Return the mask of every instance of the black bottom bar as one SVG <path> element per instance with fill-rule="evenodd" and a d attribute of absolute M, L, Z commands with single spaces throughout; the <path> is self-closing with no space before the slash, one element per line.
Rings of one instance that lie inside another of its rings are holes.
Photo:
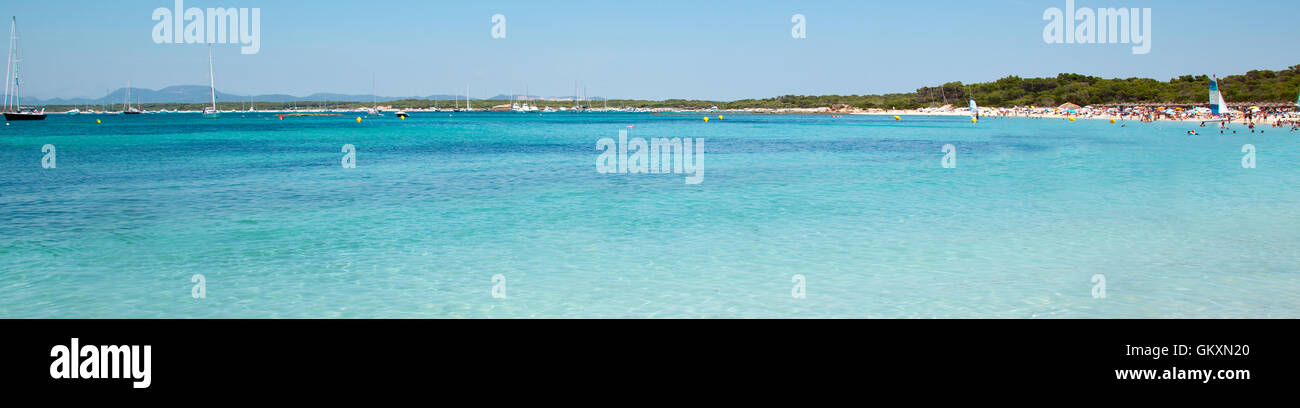
<path fill-rule="evenodd" d="M 4 388 L 22 394 L 133 397 L 185 396 L 200 390 L 220 390 L 224 397 L 265 393 L 295 395 L 304 392 L 422 394 L 436 391 L 440 398 L 460 393 L 482 395 L 479 391 L 548 386 L 637 390 L 658 394 L 667 383 L 686 389 L 724 381 L 746 383 L 746 388 L 770 390 L 868 385 L 887 393 L 895 384 L 949 391 L 954 388 L 1068 390 L 1092 387 L 1131 389 L 1194 389 L 1238 391 L 1259 388 L 1281 389 L 1297 381 L 1293 333 L 1296 321 L 1165 321 L 875 321 L 436 321 L 402 320 L 369 321 L 167 320 L 13 320 L 0 322 L 5 359 Z M 149 387 L 133 388 L 140 379 L 51 378 L 58 346 L 70 347 L 74 337 L 79 346 L 150 346 Z M 1116 370 L 1152 370 L 1159 377 L 1169 372 L 1173 378 L 1116 379 L 1145 372 Z M 1208 382 L 1193 375 L 1212 374 Z"/>

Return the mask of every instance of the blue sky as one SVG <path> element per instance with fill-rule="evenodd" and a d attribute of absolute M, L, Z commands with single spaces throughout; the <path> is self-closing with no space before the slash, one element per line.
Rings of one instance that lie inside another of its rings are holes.
<path fill-rule="evenodd" d="M 372 73 L 377 77 L 377 94 L 395 96 L 461 93 L 469 83 L 476 97 L 522 92 L 527 84 L 534 95 L 570 95 L 577 80 L 594 96 L 653 99 L 682 98 L 725 100 L 793 94 L 852 94 L 908 91 L 947 81 L 984 82 L 1008 75 L 1045 76 L 1071 72 L 1109 77 L 1151 77 L 1164 80 L 1182 74 L 1233 74 L 1256 68 L 1280 69 L 1300 63 L 1300 1 L 1078 0 L 1076 7 L 1152 7 L 1152 49 L 1148 55 L 1132 55 L 1130 45 L 1051 45 L 1043 42 L 1043 12 L 1047 7 L 1065 8 L 1066 0 L 946 1 L 710 1 L 599 1 L 390 1 L 186 0 L 185 7 L 261 7 L 261 52 L 242 56 L 236 44 L 216 47 L 217 87 L 225 92 L 305 95 L 317 92 L 370 94 Z M 18 16 L 22 40 L 24 94 L 39 97 L 98 97 L 131 81 L 135 87 L 150 88 L 207 83 L 206 46 L 153 43 L 153 9 L 174 7 L 173 0 L 80 1 L 76 0 L 6 1 L 0 5 L 0 16 Z M 507 16 L 507 39 L 491 39 L 493 13 Z M 807 16 L 807 39 L 791 38 L 792 14 Z"/>

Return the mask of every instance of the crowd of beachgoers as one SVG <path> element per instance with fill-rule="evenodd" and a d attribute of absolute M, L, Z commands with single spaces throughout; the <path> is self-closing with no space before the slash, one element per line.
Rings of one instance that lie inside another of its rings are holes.
<path fill-rule="evenodd" d="M 1014 117 L 1060 119 L 1064 120 L 1077 119 L 1092 119 L 1121 121 L 1154 122 L 1161 121 L 1200 122 L 1200 127 L 1214 126 L 1229 130 L 1233 124 L 1245 125 L 1250 130 L 1269 128 L 1279 128 L 1294 131 L 1300 131 L 1300 111 L 1295 107 L 1244 107 L 1240 110 L 1217 115 L 1209 109 L 1198 107 L 1187 109 L 1179 108 L 1139 107 L 1091 107 L 1064 106 L 1055 108 L 1029 107 L 979 107 L 979 116 L 983 118 Z M 970 108 L 953 109 L 949 107 L 905 110 L 876 110 L 860 112 L 857 114 L 894 115 L 939 115 L 970 116 Z"/>
<path fill-rule="evenodd" d="M 1295 108 L 1272 108 L 1250 107 L 1224 114 L 1216 114 L 1209 109 L 1199 107 L 1190 109 L 1174 108 L 1130 107 L 1106 107 L 1102 108 L 1085 107 L 1076 109 L 1053 109 L 1031 108 L 993 109 L 993 115 L 1004 116 L 1058 117 L 1070 118 L 1149 122 L 1166 121 L 1200 122 L 1200 127 L 1206 127 L 1213 123 L 1222 129 L 1229 129 L 1232 124 L 1244 125 L 1253 132 L 1266 127 L 1288 129 L 1292 131 L 1300 130 L 1300 112 Z"/>

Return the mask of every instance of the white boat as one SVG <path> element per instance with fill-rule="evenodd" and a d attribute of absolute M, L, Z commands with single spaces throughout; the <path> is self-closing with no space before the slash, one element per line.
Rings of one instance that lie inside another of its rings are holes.
<path fill-rule="evenodd" d="M 44 120 L 46 116 L 43 108 L 38 110 L 32 107 L 25 108 L 21 106 L 20 98 L 21 94 L 20 90 L 21 86 L 18 65 L 19 60 L 16 21 L 16 17 L 12 19 L 11 27 L 10 46 L 8 56 L 3 109 L 5 119 L 12 121 L 29 121 Z M 12 88 L 9 86 L 12 79 Z"/>
<path fill-rule="evenodd" d="M 1221 93 L 1218 85 L 1217 76 L 1212 76 L 1209 90 L 1210 108 L 1213 115 L 1230 115 L 1237 112 L 1229 108 Z"/>
<path fill-rule="evenodd" d="M 124 109 L 123 114 L 133 115 L 142 113 L 138 108 L 130 106 L 131 96 L 131 90 L 132 86 L 130 81 L 128 81 L 126 92 L 124 99 L 125 108 Z"/>
<path fill-rule="evenodd" d="M 66 111 L 65 114 L 73 115 L 77 115 L 81 113 L 80 109 L 74 108 L 73 109 Z"/>
<path fill-rule="evenodd" d="M 471 105 L 471 101 L 470 92 L 471 90 L 469 85 L 467 85 L 466 100 L 466 106 L 464 110 L 464 112 L 473 112 L 473 109 Z"/>
<path fill-rule="evenodd" d="M 216 106 L 215 99 L 215 83 L 212 59 L 212 47 L 210 43 L 208 48 L 209 60 L 209 69 L 211 100 L 211 106 L 204 108 L 202 115 L 203 118 L 212 119 L 220 118 L 220 113 Z"/>
<path fill-rule="evenodd" d="M 529 101 L 528 88 L 527 86 L 523 102 L 513 109 L 514 111 L 519 112 L 525 112 L 525 113 L 538 111 L 538 107 L 530 105 Z"/>
<path fill-rule="evenodd" d="M 377 104 L 377 97 L 375 91 L 375 77 L 372 73 L 372 108 L 363 108 L 361 109 L 369 115 L 383 116 L 382 112 L 379 108 Z"/>
<path fill-rule="evenodd" d="M 398 110 L 393 114 L 397 117 L 402 118 L 410 117 L 408 113 L 402 110 Z"/>

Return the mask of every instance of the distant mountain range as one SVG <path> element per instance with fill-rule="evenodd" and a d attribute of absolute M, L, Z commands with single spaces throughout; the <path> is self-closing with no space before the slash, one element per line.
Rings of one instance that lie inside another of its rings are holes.
<path fill-rule="evenodd" d="M 204 103 L 210 101 L 211 97 L 209 87 L 198 85 L 169 86 L 160 90 L 131 88 L 131 103 Z M 371 95 L 354 95 L 334 93 L 318 93 L 306 96 L 298 96 L 278 94 L 252 95 L 251 100 L 257 102 L 287 103 L 291 102 L 318 103 L 323 101 L 342 102 L 361 102 L 373 100 Z M 85 98 L 62 98 L 44 99 L 27 97 L 23 99 L 24 105 L 110 105 L 125 103 L 127 88 L 120 88 L 100 98 L 95 99 Z M 372 97 L 381 102 L 409 99 L 442 100 L 464 99 L 464 95 L 443 95 L 438 95 L 397 97 L 381 96 Z M 226 93 L 217 90 L 217 102 L 235 102 L 250 101 L 250 96 Z M 572 101 L 574 97 L 547 97 L 529 96 L 533 100 L 560 101 Z M 501 94 L 485 100 L 508 100 L 512 96 Z M 590 100 L 604 100 L 604 98 L 595 97 Z M 475 96 L 474 100 L 484 100 Z"/>

